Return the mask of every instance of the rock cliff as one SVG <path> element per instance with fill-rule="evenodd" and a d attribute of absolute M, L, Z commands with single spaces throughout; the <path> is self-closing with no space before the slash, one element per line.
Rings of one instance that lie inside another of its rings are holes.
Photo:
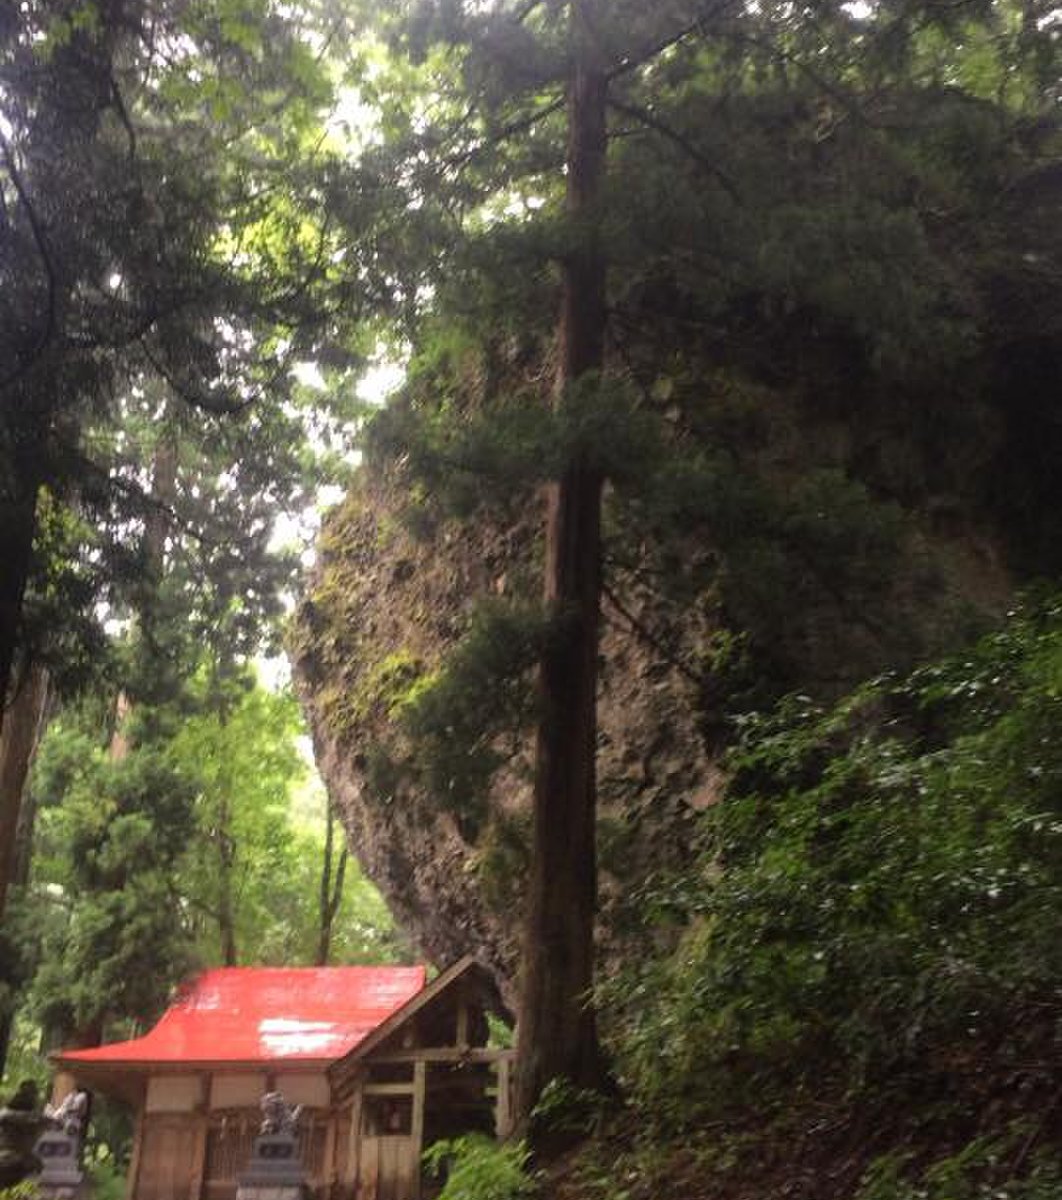
<path fill-rule="evenodd" d="M 487 816 L 470 827 L 456 808 L 435 802 L 403 764 L 408 748 L 402 708 L 440 666 L 484 596 L 534 595 L 540 558 L 540 513 L 533 498 L 498 517 L 411 519 L 409 502 L 413 484 L 398 464 L 363 467 L 357 484 L 326 520 L 318 545 L 318 562 L 289 640 L 296 685 L 311 726 L 318 765 L 344 823 L 351 847 L 423 954 L 441 964 L 472 950 L 493 970 L 511 1002 L 529 827 L 530 736 L 525 732 L 510 749 L 490 788 Z M 696 814 L 720 798 L 726 688 L 738 687 L 757 605 L 767 606 L 776 634 L 755 644 L 753 673 L 776 673 L 777 690 L 798 685 L 820 694 L 834 692 L 898 659 L 937 650 L 979 614 L 998 612 L 1010 596 L 1010 583 L 990 542 L 968 537 L 965 525 L 946 526 L 925 508 L 895 513 L 894 545 L 874 573 L 875 605 L 864 604 L 858 582 L 823 579 L 799 566 L 799 530 L 783 529 L 745 561 L 732 554 L 725 573 L 708 571 L 713 583 L 699 588 L 697 565 L 715 553 L 699 531 L 690 531 L 687 560 L 670 568 L 687 581 L 683 588 L 656 587 L 651 574 L 611 562 L 604 606 L 599 739 L 601 943 L 606 962 L 635 936 L 630 915 L 641 881 L 679 864 L 694 850 Z M 787 513 L 808 510 L 806 475 L 795 478 L 777 465 L 776 445 L 759 463 Z M 772 554 L 790 554 L 796 564 L 790 576 L 771 574 Z M 842 542 L 838 553 L 859 553 Z"/>

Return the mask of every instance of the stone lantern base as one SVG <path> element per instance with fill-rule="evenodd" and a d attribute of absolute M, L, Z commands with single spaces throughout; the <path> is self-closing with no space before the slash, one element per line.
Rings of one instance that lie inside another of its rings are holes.
<path fill-rule="evenodd" d="M 80 1146 L 80 1137 L 61 1129 L 51 1129 L 42 1134 L 35 1146 L 35 1153 L 43 1166 L 36 1180 L 39 1191 L 50 1200 L 72 1200 L 85 1194 L 86 1188 L 85 1176 L 79 1162 Z"/>
<path fill-rule="evenodd" d="M 298 1156 L 297 1138 L 292 1132 L 262 1133 L 255 1140 L 247 1170 L 238 1177 L 237 1200 L 305 1200 L 309 1192 L 304 1172 Z"/>

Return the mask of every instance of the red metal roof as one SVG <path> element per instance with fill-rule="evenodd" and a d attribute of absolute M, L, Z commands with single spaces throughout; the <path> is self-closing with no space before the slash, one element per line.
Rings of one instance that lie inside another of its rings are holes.
<path fill-rule="evenodd" d="M 363 1038 L 426 985 L 425 967 L 223 968 L 208 970 L 194 980 L 146 1036 L 83 1050 L 60 1051 L 55 1057 L 61 1061 L 120 1065 L 231 1062 L 247 1063 L 337 1059 L 353 1049 Z"/>

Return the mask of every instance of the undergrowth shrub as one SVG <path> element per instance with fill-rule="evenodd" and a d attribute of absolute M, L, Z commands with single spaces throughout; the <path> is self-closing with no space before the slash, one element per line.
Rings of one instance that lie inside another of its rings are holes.
<path fill-rule="evenodd" d="M 445 1174 L 446 1183 L 437 1200 L 528 1200 L 536 1194 L 537 1186 L 529 1165 L 530 1153 L 525 1143 L 521 1141 L 498 1143 L 482 1135 L 475 1134 L 434 1143 L 423 1155 L 428 1170 L 437 1175 Z"/>
<path fill-rule="evenodd" d="M 854 1200 L 1056 1200 L 1062 1193 L 1062 1171 L 1057 1164 L 1041 1159 L 1033 1162 L 1021 1178 L 1013 1178 L 1007 1168 L 1012 1149 L 1007 1139 L 977 1138 L 957 1153 L 937 1160 L 913 1174 L 905 1155 L 895 1153 L 882 1156 L 872 1162 L 864 1175 Z"/>
<path fill-rule="evenodd" d="M 746 718 L 730 761 L 731 781 L 725 800 L 705 816 L 705 853 L 695 873 L 651 883 L 640 900 L 648 923 L 677 915 L 685 924 L 677 951 L 665 959 L 637 964 L 601 989 L 600 1001 L 611 1009 L 619 1067 L 638 1104 L 673 1126 L 746 1107 L 763 1114 L 803 1093 L 840 1092 L 911 1097 L 943 1118 L 994 1073 L 1005 1073 L 1011 1091 L 1043 1087 L 1062 1017 L 1062 941 L 1056 934 L 1062 891 L 1062 603 L 1012 615 L 1004 628 L 961 655 L 903 677 L 878 678 L 829 711 L 796 696 L 771 715 Z"/>
<path fill-rule="evenodd" d="M 0 1187 L 0 1200 L 40 1200 L 41 1192 L 35 1180 L 25 1180 L 18 1183 L 4 1187 Z"/>

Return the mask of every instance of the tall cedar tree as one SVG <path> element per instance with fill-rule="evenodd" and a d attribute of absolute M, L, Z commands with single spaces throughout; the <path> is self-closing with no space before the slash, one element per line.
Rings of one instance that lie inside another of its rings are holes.
<path fill-rule="evenodd" d="M 459 46 L 451 119 L 418 138 L 404 160 L 414 183 L 416 223 L 432 205 L 487 228 L 465 262 L 461 285 L 447 281 L 446 245 L 423 257 L 442 264 L 432 290 L 443 318 L 462 330 L 484 315 L 497 342 L 534 330 L 539 309 L 514 311 L 531 290 L 506 289 L 494 271 L 508 251 L 520 269 L 550 257 L 561 263 L 562 301 L 554 408 L 562 428 L 602 373 L 607 284 L 618 355 L 608 366 L 644 391 L 640 412 L 658 419 L 657 498 L 674 531 L 686 510 L 705 523 L 705 543 L 745 553 L 747 572 L 765 590 L 754 554 L 755 522 L 735 519 L 749 495 L 748 478 L 720 461 L 734 450 L 692 405 L 694 387 L 710 395 L 724 371 L 730 382 L 822 394 L 840 366 L 846 402 L 904 391 L 916 397 L 970 354 L 972 326 L 999 336 L 984 299 L 1001 272 L 1049 257 L 991 253 L 990 233 L 1006 245 L 1023 223 L 997 205 L 984 205 L 987 177 L 1016 178 L 1029 166 L 995 127 L 1048 138 L 1055 118 L 1043 115 L 1045 66 L 1056 54 L 1034 20 L 1017 48 L 1006 49 L 1013 16 L 1004 2 L 976 12 L 927 4 L 857 13 L 846 3 L 805 9 L 698 0 L 623 5 L 595 0 L 484 6 L 425 1 L 417 11 L 430 37 Z M 526 1117 L 544 1083 L 555 1075 L 590 1084 L 601 1078 L 593 1016 L 589 1010 L 595 882 L 595 702 L 603 478 L 617 479 L 606 450 L 577 445 L 550 483 L 545 593 L 556 628 L 541 665 L 530 902 L 522 968 L 518 1110 Z M 406 444 L 428 464 L 425 477 L 442 489 L 462 457 L 459 404 L 462 381 L 445 375 L 443 387 L 425 370 L 428 415 Z M 557 57 L 567 59 L 566 221 L 509 227 L 497 216 L 514 195 L 548 197 L 555 167 Z M 1024 63 L 1023 84 L 989 102 L 991 75 L 970 80 L 964 49 L 983 36 Z M 690 412 L 655 392 L 664 346 L 691 378 Z M 669 501 L 667 486 L 683 441 L 695 451 L 684 464 L 705 494 Z M 769 534 L 788 552 L 794 540 L 794 499 L 786 494 Z M 490 472 L 473 428 L 463 455 L 471 474 Z M 608 110 L 618 115 L 612 184 L 605 189 Z M 986 169 L 969 152 L 991 107 L 991 137 L 985 143 Z M 939 207 L 946 202 L 951 233 L 940 237 Z M 486 283 L 479 310 L 468 281 Z M 651 543 L 656 531 L 649 522 L 634 546 Z M 653 448 L 632 439 L 629 458 Z M 840 538 L 839 570 L 852 554 Z M 940 84 L 960 77 L 967 90 Z"/>
<path fill-rule="evenodd" d="M 586 1088 L 600 1084 L 603 1073 L 594 1013 L 587 999 L 593 980 L 593 934 L 596 905 L 596 703 L 601 573 L 601 507 L 603 479 L 583 451 L 569 463 L 558 481 L 549 485 L 545 581 L 545 600 L 557 623 L 557 636 L 547 641 L 539 673 L 541 713 L 536 742 L 531 873 L 520 991 L 516 1110 L 519 1119 L 528 1118 L 545 1084 L 560 1076 Z M 595 34 L 599 5 L 592 0 L 574 0 L 570 7 L 571 76 L 568 88 L 567 210 L 581 236 L 564 261 L 556 403 L 562 406 L 572 386 L 602 370 L 604 361 L 606 268 L 596 224 L 607 151 L 606 111 L 607 75 Z"/>

